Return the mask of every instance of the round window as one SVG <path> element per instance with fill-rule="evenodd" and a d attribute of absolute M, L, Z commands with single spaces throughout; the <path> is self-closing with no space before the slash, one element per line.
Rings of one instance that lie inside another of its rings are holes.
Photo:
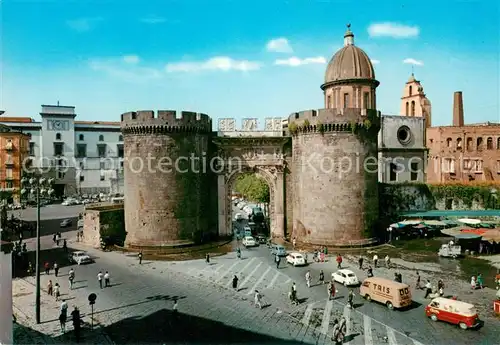
<path fill-rule="evenodd" d="M 408 126 L 403 126 L 398 129 L 397 136 L 398 140 L 401 144 L 406 145 L 411 141 L 411 132 Z"/>

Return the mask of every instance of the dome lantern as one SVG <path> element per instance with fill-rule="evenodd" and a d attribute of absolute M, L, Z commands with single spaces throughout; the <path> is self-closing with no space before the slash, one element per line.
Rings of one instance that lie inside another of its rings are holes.
<path fill-rule="evenodd" d="M 352 24 L 347 24 L 347 29 L 344 35 L 344 46 L 353 45 L 354 45 L 354 35 L 350 29 L 351 25 Z"/>

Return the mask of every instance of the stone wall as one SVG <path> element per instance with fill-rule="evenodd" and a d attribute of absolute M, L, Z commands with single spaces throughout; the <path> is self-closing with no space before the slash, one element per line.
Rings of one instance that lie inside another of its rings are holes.
<path fill-rule="evenodd" d="M 419 184 L 403 183 L 401 184 L 380 184 L 379 187 L 380 212 L 382 217 L 394 217 L 397 213 L 411 211 L 444 210 L 448 209 L 453 210 L 471 210 L 494 209 L 500 209 L 500 184 Z"/>
<path fill-rule="evenodd" d="M 113 237 L 116 239 L 121 239 L 125 240 L 126 232 L 125 233 L 124 212 L 123 205 L 110 204 L 112 205 L 104 205 L 88 207 L 83 214 L 83 242 L 95 248 L 100 248 L 101 237 Z"/>

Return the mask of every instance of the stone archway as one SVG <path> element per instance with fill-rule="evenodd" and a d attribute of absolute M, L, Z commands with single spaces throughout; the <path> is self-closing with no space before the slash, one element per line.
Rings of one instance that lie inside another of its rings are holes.
<path fill-rule="evenodd" d="M 213 142 L 219 147 L 219 155 L 222 159 L 224 167 L 218 177 L 219 221 L 219 235 L 228 236 L 232 234 L 232 213 L 231 188 L 237 176 L 243 173 L 255 173 L 261 177 L 267 182 L 270 192 L 269 214 L 271 227 L 270 229 L 271 237 L 285 237 L 284 184 L 284 169 L 286 165 L 283 154 L 283 146 L 289 138 L 284 137 L 246 138 L 218 138 Z"/>

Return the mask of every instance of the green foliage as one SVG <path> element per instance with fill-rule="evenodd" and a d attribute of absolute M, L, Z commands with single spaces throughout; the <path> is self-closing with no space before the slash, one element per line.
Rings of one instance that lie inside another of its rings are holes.
<path fill-rule="evenodd" d="M 380 118 L 376 111 L 368 111 L 367 117 L 363 122 L 363 126 L 358 126 L 355 121 L 351 122 L 351 129 L 353 134 L 356 134 L 359 139 L 363 142 L 376 143 L 378 134 L 380 127 Z"/>
<path fill-rule="evenodd" d="M 326 129 L 324 124 L 322 122 L 318 122 L 317 125 L 317 131 L 321 133 L 322 134 L 324 133 Z"/>
<path fill-rule="evenodd" d="M 125 241 L 126 236 L 124 214 L 124 209 L 118 209 L 120 210 L 101 211 L 99 215 L 100 225 L 100 234 L 101 238 L 108 238 L 111 243 L 116 245 L 123 246 Z"/>
<path fill-rule="evenodd" d="M 302 126 L 303 129 L 307 129 L 310 125 L 310 123 L 308 119 L 305 119 Z"/>
<path fill-rule="evenodd" d="M 234 185 L 234 190 L 237 192 L 243 194 L 244 198 L 250 201 L 261 203 L 268 203 L 270 199 L 269 187 L 267 183 L 261 178 L 253 174 L 246 174 L 238 177 Z"/>
<path fill-rule="evenodd" d="M 436 199 L 451 199 L 463 202 L 467 207 L 472 207 L 474 201 L 479 202 L 486 209 L 500 209 L 500 202 L 498 193 L 499 191 L 498 185 L 490 184 L 436 184 L 434 185 L 430 185 L 430 190 Z M 492 190 L 496 190 L 496 193 L 492 193 Z"/>
<path fill-rule="evenodd" d="M 296 134 L 298 131 L 298 127 L 296 123 L 294 122 L 290 122 L 288 125 L 288 129 L 292 135 Z"/>

